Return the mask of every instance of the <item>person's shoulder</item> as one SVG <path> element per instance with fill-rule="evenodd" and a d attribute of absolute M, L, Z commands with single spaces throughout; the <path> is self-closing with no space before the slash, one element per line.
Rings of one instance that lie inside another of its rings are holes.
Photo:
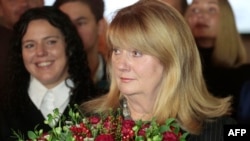
<path fill-rule="evenodd" d="M 233 118 L 229 116 L 223 116 L 221 117 L 220 117 L 216 119 L 218 121 L 216 122 L 223 125 L 228 124 L 237 124 L 237 121 Z"/>
<path fill-rule="evenodd" d="M 190 135 L 190 138 L 189 136 L 188 141 L 221 141 L 223 140 L 224 130 L 224 126 L 227 125 L 232 125 L 237 124 L 236 120 L 235 120 L 229 116 L 224 116 L 220 117 L 204 122 L 203 128 L 200 134 L 198 135 Z"/>
<path fill-rule="evenodd" d="M 237 124 L 237 121 L 231 117 L 229 116 L 220 116 L 222 117 L 218 117 L 214 119 L 207 121 L 204 123 L 204 129 L 202 130 L 207 131 L 216 131 L 217 129 L 217 132 L 220 132 L 222 129 L 223 131 L 224 125 L 232 125 Z"/>

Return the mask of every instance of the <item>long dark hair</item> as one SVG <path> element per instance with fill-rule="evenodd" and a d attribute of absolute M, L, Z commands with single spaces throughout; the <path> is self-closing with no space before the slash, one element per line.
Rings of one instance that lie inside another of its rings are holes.
<path fill-rule="evenodd" d="M 28 91 L 30 80 L 30 74 L 26 69 L 23 62 L 22 55 L 22 39 L 27 29 L 29 23 L 34 20 L 41 19 L 47 20 L 49 23 L 61 31 L 65 38 L 66 46 L 65 52 L 67 57 L 69 78 L 73 81 L 75 87 L 71 87 L 71 98 L 75 99 L 76 103 L 80 103 L 84 100 L 88 98 L 95 93 L 95 92 L 88 65 L 88 63 L 82 42 L 74 26 L 71 22 L 68 16 L 63 13 L 59 10 L 55 8 L 48 6 L 43 7 L 30 9 L 23 14 L 18 22 L 14 26 L 14 36 L 12 40 L 12 47 L 10 53 L 8 65 L 8 71 L 5 90 L 4 94 L 8 104 L 15 105 L 19 104 L 21 106 L 14 106 L 17 107 L 21 107 L 27 103 Z"/>

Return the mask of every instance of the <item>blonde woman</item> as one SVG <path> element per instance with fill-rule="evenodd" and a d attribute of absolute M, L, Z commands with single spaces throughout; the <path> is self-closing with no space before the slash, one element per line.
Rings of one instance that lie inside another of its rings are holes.
<path fill-rule="evenodd" d="M 210 138 L 211 141 L 216 141 L 223 140 L 223 125 L 227 123 L 234 123 L 234 120 L 226 116 L 230 113 L 231 97 L 221 98 L 216 98 L 209 93 L 202 76 L 202 69 L 199 54 L 191 32 L 182 15 L 171 7 L 163 4 L 159 1 L 151 0 L 143 0 L 120 10 L 114 18 L 107 32 L 107 39 L 110 49 L 110 54 L 108 62 L 111 81 L 110 92 L 106 95 L 88 102 L 81 104 L 84 113 L 109 112 L 110 108 L 116 108 L 120 107 L 124 109 L 123 105 L 127 103 L 127 107 L 129 111 L 127 116 L 133 120 L 149 120 L 155 117 L 158 123 L 163 124 L 167 118 L 173 117 L 177 119 L 183 129 L 191 133 L 187 140 L 197 140 L 201 141 Z"/>
<path fill-rule="evenodd" d="M 212 50 L 211 59 L 211 63 L 216 66 L 223 67 L 229 67 L 227 68 L 236 67 L 243 64 L 247 61 L 246 51 L 239 33 L 238 33 L 234 16 L 231 6 L 227 0 L 194 0 L 188 9 L 185 16 L 191 29 L 194 36 L 197 44 L 199 48 L 208 48 Z"/>
<path fill-rule="evenodd" d="M 219 97 L 224 97 L 230 95 L 234 95 L 233 116 L 234 118 L 237 113 L 238 101 L 241 89 L 243 84 L 246 80 L 250 79 L 250 66 L 247 62 L 247 58 L 246 51 L 241 38 L 237 30 L 233 11 L 228 0 L 193 0 L 193 1 L 186 11 L 185 17 L 190 27 L 195 40 L 198 47 L 202 62 L 203 70 L 204 77 L 207 85 L 210 92 Z"/>

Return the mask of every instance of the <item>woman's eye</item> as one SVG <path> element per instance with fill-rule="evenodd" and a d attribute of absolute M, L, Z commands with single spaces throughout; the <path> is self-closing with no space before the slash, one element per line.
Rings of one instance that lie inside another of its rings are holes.
<path fill-rule="evenodd" d="M 136 51 L 132 51 L 132 55 L 136 57 L 138 57 L 142 56 L 142 52 L 135 50 Z"/>
<path fill-rule="evenodd" d="M 191 13 L 192 13 L 196 14 L 200 12 L 200 9 L 193 7 L 195 8 L 191 8 Z"/>
<path fill-rule="evenodd" d="M 34 44 L 24 44 L 23 46 L 22 44 L 23 48 L 30 48 L 34 47 Z"/>
<path fill-rule="evenodd" d="M 57 40 L 50 40 L 46 43 L 49 45 L 53 45 L 56 44 Z"/>
<path fill-rule="evenodd" d="M 199 13 L 199 9 L 195 8 L 191 11 L 193 11 L 193 13 Z"/>
<path fill-rule="evenodd" d="M 113 48 L 112 50 L 114 54 L 120 54 L 120 50 L 116 48 Z"/>
<path fill-rule="evenodd" d="M 212 7 L 208 9 L 209 13 L 213 14 L 216 13 L 217 13 L 217 9 L 213 7 Z"/>

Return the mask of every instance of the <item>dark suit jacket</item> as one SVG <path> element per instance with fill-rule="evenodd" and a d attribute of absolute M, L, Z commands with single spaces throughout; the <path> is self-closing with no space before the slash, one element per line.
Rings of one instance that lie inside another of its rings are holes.
<path fill-rule="evenodd" d="M 101 54 L 100 53 L 101 57 L 101 60 L 103 64 L 103 66 L 102 70 L 104 75 L 103 76 L 101 79 L 102 80 L 97 81 L 95 85 L 96 91 L 97 89 L 97 93 L 96 97 L 100 96 L 107 93 L 109 91 L 110 83 L 110 82 L 107 75 L 106 68 L 106 62 L 103 55 Z"/>
<path fill-rule="evenodd" d="M 206 48 L 198 47 L 200 55 L 203 68 L 203 75 L 205 79 L 207 86 L 208 89 L 214 96 L 219 97 L 233 96 L 233 106 L 232 104 L 233 110 L 232 117 L 238 121 L 236 122 L 241 122 L 240 119 L 237 119 L 237 115 L 239 111 L 237 111 L 239 104 L 240 94 L 243 84 L 248 80 L 250 80 L 250 64 L 245 64 L 238 67 L 231 67 L 231 68 L 220 66 L 214 66 L 211 60 L 212 56 L 213 48 Z"/>
<path fill-rule="evenodd" d="M 0 113 L 0 141 L 15 141 L 16 139 L 10 137 L 14 135 L 12 129 L 16 131 L 19 131 L 26 136 L 25 139 L 27 139 L 27 132 L 30 131 L 34 131 L 35 126 L 39 124 L 38 128 L 36 129 L 43 129 L 44 131 L 45 132 L 51 129 L 48 125 L 44 124 L 45 119 L 42 114 L 40 110 L 36 108 L 36 107 L 33 103 L 28 96 L 28 95 L 29 94 L 25 95 L 26 100 L 24 110 L 17 110 L 16 106 L 20 106 L 18 105 L 14 105 L 10 108 L 6 110 L 1 110 Z M 84 101 L 88 100 L 90 98 L 83 93 L 73 96 L 72 95 L 70 101 L 70 105 L 72 108 L 74 104 L 79 104 L 79 105 Z M 69 111 L 68 107 L 64 112 L 65 115 L 68 115 L 68 109 Z"/>
<path fill-rule="evenodd" d="M 208 122 L 204 124 L 204 128 L 200 135 L 190 135 L 187 139 L 187 141 L 224 141 L 224 125 L 229 125 L 236 124 L 236 121 L 230 117 L 220 117 L 222 118 L 218 118 L 215 122 Z"/>

